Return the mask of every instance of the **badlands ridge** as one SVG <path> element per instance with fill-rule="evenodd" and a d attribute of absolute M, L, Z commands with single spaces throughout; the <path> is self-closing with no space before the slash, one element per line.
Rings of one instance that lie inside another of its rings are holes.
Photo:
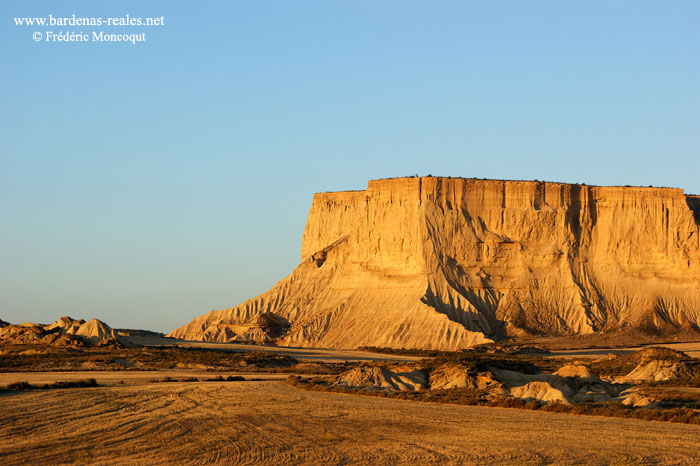
<path fill-rule="evenodd" d="M 314 194 L 302 242 L 300 265 L 268 292 L 230 309 L 213 311 L 170 333 L 169 337 L 205 341 L 275 342 L 282 345 L 345 348 L 369 346 L 454 350 L 511 336 L 585 334 L 633 329 L 660 335 L 700 329 L 700 198 L 672 188 L 603 187 L 532 181 L 511 181 L 424 177 L 371 180 L 366 190 Z"/>
<path fill-rule="evenodd" d="M 23 323 L 15 325 L 0 320 L 0 344 L 37 344 L 68 347 L 115 346 L 124 346 L 124 342 L 119 336 L 117 332 L 105 323 L 96 319 L 86 320 L 76 320 L 65 315 L 52 324 L 46 325 L 31 323 Z"/>

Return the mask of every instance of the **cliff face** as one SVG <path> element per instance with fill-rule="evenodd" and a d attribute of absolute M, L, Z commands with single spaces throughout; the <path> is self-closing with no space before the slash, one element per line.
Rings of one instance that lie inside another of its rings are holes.
<path fill-rule="evenodd" d="M 454 349 L 517 334 L 577 334 L 636 327 L 662 331 L 700 326 L 700 198 L 686 195 L 679 189 L 622 187 L 597 187 L 552 183 L 424 177 L 370 181 L 366 191 L 315 194 L 302 241 L 302 262 L 290 275 L 264 294 L 231 309 L 212 312 L 169 334 L 178 338 L 214 341 L 277 341 L 281 344 L 350 348 L 364 345 L 445 349 Z"/>

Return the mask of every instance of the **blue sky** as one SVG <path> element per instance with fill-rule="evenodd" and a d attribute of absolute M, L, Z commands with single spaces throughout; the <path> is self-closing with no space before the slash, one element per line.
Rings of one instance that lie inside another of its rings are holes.
<path fill-rule="evenodd" d="M 314 192 L 364 188 L 368 179 L 417 174 L 612 184 L 673 186 L 700 194 L 700 27 L 700 1 L 391 1 L 373 0 L 177 2 L 32 2 L 11 0 L 0 3 L 1 34 L 0 193 L 0 318 L 13 322 L 50 322 L 63 315 L 101 319 L 113 326 L 169 331 L 212 309 L 231 307 L 268 289 L 298 264 L 305 218 Z M 147 34 L 145 44 L 33 42 L 33 31 L 93 31 L 91 27 L 16 27 L 13 17 L 68 16 L 165 16 L 165 27 L 133 29 Z"/>

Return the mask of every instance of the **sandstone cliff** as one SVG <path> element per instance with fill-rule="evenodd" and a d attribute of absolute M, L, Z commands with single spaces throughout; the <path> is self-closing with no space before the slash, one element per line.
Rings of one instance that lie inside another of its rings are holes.
<path fill-rule="evenodd" d="M 422 177 L 370 181 L 367 190 L 315 194 L 302 240 L 302 262 L 293 272 L 267 292 L 232 309 L 211 312 L 172 332 L 170 337 L 212 341 L 274 341 L 286 345 L 352 348 L 362 345 L 446 349 L 455 349 L 518 334 L 577 334 L 633 328 L 664 332 L 682 328 L 697 329 L 700 324 L 700 198 L 670 188 L 602 187 L 531 181 L 509 181 Z"/>

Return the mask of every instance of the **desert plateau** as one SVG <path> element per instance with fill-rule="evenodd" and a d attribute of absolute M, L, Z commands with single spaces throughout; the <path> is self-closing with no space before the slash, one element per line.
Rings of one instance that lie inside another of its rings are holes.
<path fill-rule="evenodd" d="M 697 338 L 700 321 L 700 206 L 697 196 L 687 195 L 680 189 L 644 187 L 605 187 L 534 181 L 513 181 L 434 177 L 410 177 L 369 181 L 367 190 L 315 194 L 301 244 L 301 264 L 270 290 L 233 308 L 208 313 L 168 334 L 173 338 L 221 342 L 275 341 L 282 345 L 351 348 L 362 346 L 450 350 L 512 338 L 565 335 L 570 336 L 618 333 L 621 339 L 631 334 L 684 338 Z"/>
<path fill-rule="evenodd" d="M 315 194 L 305 230 L 299 267 L 269 291 L 229 310 L 213 311 L 166 335 L 148 330 L 114 329 L 98 319 L 78 320 L 65 316 L 50 325 L 0 322 L 0 456 L 3 464 L 695 464 L 700 463 L 700 254 L 697 198 L 676 189 L 578 186 L 555 183 L 419 177 L 371 181 L 367 191 Z"/>

